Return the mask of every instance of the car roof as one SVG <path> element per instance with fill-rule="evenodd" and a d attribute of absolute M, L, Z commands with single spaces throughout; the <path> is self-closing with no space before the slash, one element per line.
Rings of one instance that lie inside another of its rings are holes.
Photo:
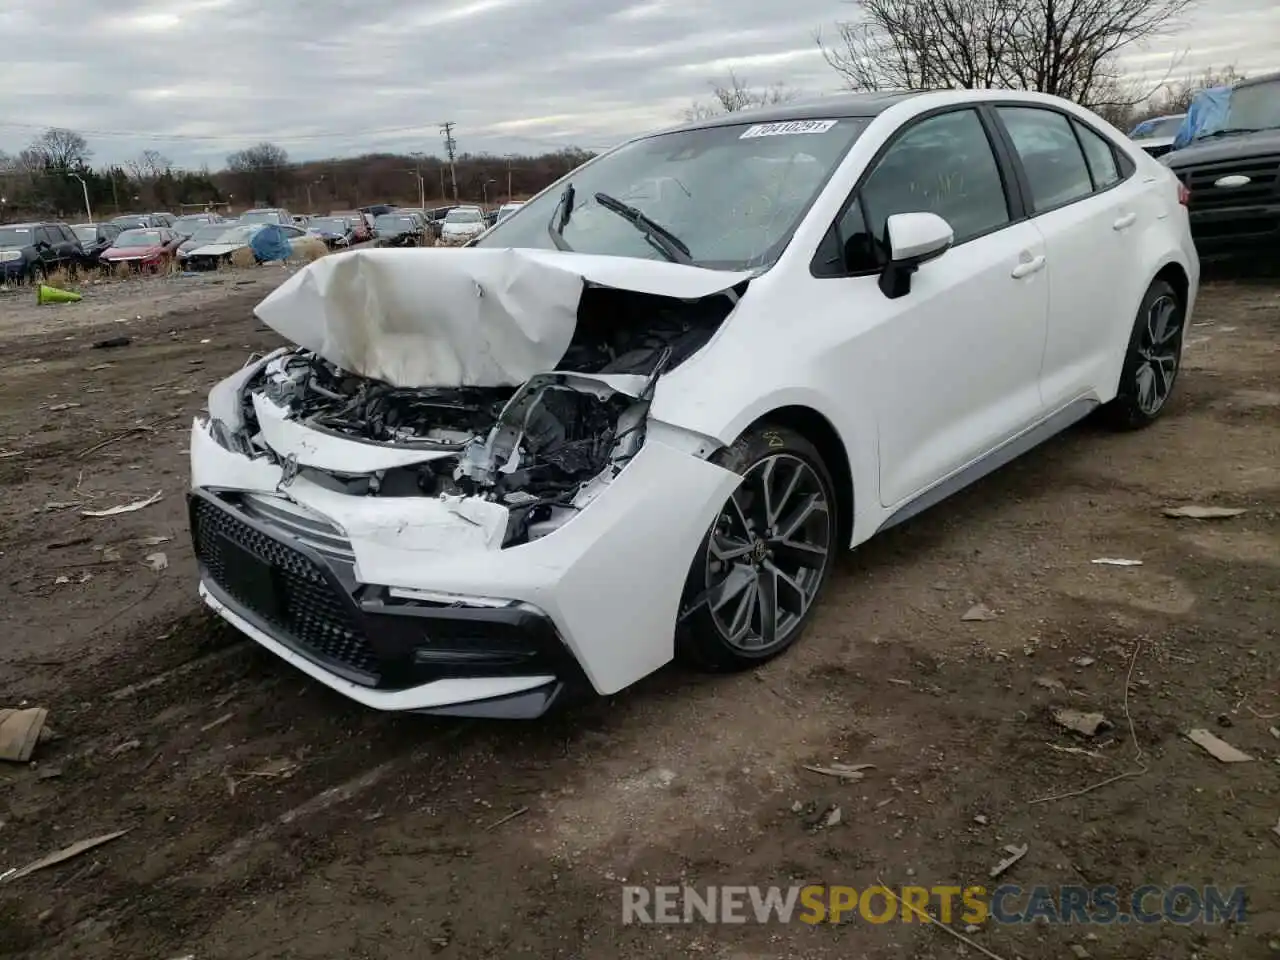
<path fill-rule="evenodd" d="M 1273 82 L 1280 80 L 1280 72 L 1274 72 L 1256 77 L 1248 78 L 1238 82 L 1233 86 L 1238 89 L 1244 87 Z"/>
<path fill-rule="evenodd" d="M 736 125 L 744 123 L 770 123 L 800 120 L 858 117 L 871 118 L 905 100 L 934 91 L 912 90 L 908 91 L 884 91 L 865 93 L 845 93 L 726 113 L 687 122 L 661 131 L 670 132 Z"/>

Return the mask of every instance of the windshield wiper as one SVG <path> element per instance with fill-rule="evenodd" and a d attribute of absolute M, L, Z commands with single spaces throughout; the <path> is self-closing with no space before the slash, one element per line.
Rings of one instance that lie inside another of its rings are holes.
<path fill-rule="evenodd" d="M 644 234 L 645 239 L 671 262 L 689 264 L 693 262 L 690 249 L 679 237 L 647 216 L 641 211 L 605 193 L 597 192 L 593 196 L 600 205 L 624 218 Z"/>
<path fill-rule="evenodd" d="M 575 190 L 571 182 L 565 188 L 552 212 L 547 228 L 548 233 L 553 243 L 559 251 L 573 252 L 572 248 L 563 237 L 563 231 L 572 213 L 574 206 Z"/>

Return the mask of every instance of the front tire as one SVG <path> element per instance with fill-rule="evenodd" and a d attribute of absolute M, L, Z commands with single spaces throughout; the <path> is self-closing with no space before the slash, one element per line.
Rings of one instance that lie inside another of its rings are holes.
<path fill-rule="evenodd" d="M 676 647 L 678 658 L 704 669 L 726 671 L 746 669 L 773 658 L 794 644 L 805 630 L 832 570 L 837 538 L 836 498 L 832 478 L 819 452 L 803 435 L 787 427 L 767 424 L 748 430 L 738 441 L 715 457 L 714 462 L 741 475 L 743 480 L 726 503 L 697 550 L 686 581 Z"/>
<path fill-rule="evenodd" d="M 1140 429 L 1153 423 L 1164 410 L 1174 387 L 1179 370 L 1185 330 L 1185 305 L 1175 289 L 1164 280 L 1154 280 L 1144 295 L 1128 343 L 1116 397 L 1103 408 L 1104 419 L 1113 428 L 1123 430 Z"/>

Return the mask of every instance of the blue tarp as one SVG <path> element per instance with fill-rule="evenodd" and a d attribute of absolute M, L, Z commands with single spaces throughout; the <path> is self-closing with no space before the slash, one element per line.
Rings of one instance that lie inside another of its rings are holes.
<path fill-rule="evenodd" d="M 1228 119 L 1232 87 L 1222 86 L 1203 90 L 1195 96 L 1179 131 L 1174 140 L 1173 149 L 1180 149 L 1198 137 L 1224 128 Z"/>
<path fill-rule="evenodd" d="M 250 246 L 257 260 L 263 262 L 286 260 L 291 256 L 292 248 L 288 237 L 278 224 L 264 224 L 261 228 L 254 232 L 250 239 Z"/>

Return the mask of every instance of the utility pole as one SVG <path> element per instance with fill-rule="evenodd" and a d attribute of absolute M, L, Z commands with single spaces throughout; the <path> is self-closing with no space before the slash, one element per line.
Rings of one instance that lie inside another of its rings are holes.
<path fill-rule="evenodd" d="M 508 203 L 512 202 L 513 198 L 512 191 L 512 168 L 513 160 L 512 155 L 506 155 L 507 165 L 507 193 Z"/>
<path fill-rule="evenodd" d="M 415 175 L 418 181 L 420 200 L 420 207 L 425 213 L 425 189 L 423 179 L 421 173 L 421 166 L 423 157 L 423 153 L 419 151 L 411 154 L 415 161 Z"/>
<path fill-rule="evenodd" d="M 93 223 L 92 211 L 90 205 L 90 200 L 86 182 L 80 174 L 72 173 L 71 176 L 80 182 L 82 187 L 86 212 L 89 224 Z"/>
<path fill-rule="evenodd" d="M 450 177 L 454 203 L 458 204 L 458 191 L 456 179 L 456 141 L 451 133 L 456 122 L 450 121 L 441 124 L 440 129 L 444 137 L 444 141 L 450 169 Z"/>

